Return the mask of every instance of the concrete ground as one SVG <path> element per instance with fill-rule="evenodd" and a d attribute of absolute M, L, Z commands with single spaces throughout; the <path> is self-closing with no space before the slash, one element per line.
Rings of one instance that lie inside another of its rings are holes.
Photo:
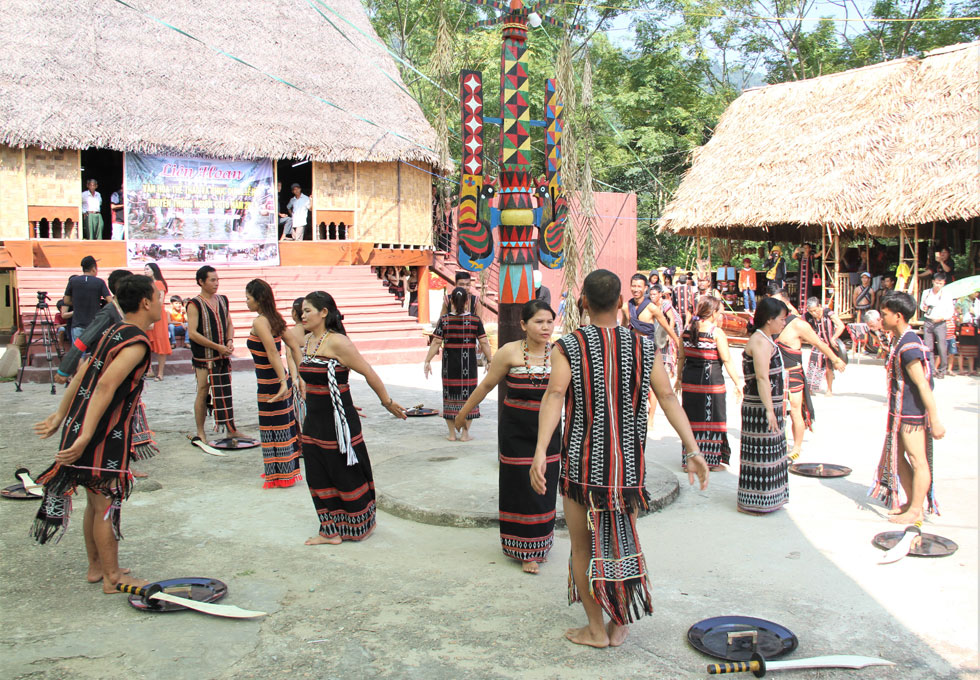
<path fill-rule="evenodd" d="M 563 629 L 585 622 L 580 605 L 566 606 L 568 535 L 559 530 L 551 559 L 535 577 L 501 554 L 495 528 L 434 526 L 379 512 L 377 532 L 363 544 L 307 547 L 302 542 L 317 529 L 307 487 L 262 490 L 258 448 L 215 459 L 189 446 L 191 376 L 147 384 L 145 399 L 162 454 L 138 467 L 149 472 L 124 507 L 121 559 L 136 575 L 153 580 L 183 576 L 219 577 L 230 587 L 224 602 L 270 613 L 252 622 L 221 619 L 190 612 L 147 614 L 85 582 L 80 500 L 68 534 L 58 545 L 36 546 L 26 534 L 38 503 L 0 500 L 1 678 L 522 678 L 703 678 L 709 659 L 688 646 L 685 632 L 696 621 L 728 613 L 768 618 L 793 629 L 801 643 L 793 658 L 838 653 L 878 656 L 895 661 L 897 667 L 797 672 L 786 677 L 914 679 L 978 678 L 978 380 L 956 377 L 938 383 L 938 400 L 949 435 L 936 446 L 936 490 L 943 514 L 924 526 L 959 543 L 958 553 L 946 559 L 910 558 L 881 567 L 871 538 L 891 528 L 881 507 L 865 496 L 881 448 L 884 424 L 883 369 L 866 361 L 838 378 L 836 397 L 816 396 L 817 432 L 808 434 L 802 460 L 848 464 L 855 471 L 847 478 L 827 481 L 791 476 L 791 504 L 770 517 L 751 517 L 735 512 L 737 465 L 712 475 L 708 491 L 692 490 L 679 471 L 679 441 L 660 413 L 651 431 L 647 458 L 675 475 L 681 486 L 678 500 L 638 523 L 651 577 L 655 614 L 637 623 L 623 648 L 598 650 L 574 646 L 561 638 Z M 496 410 L 489 401 L 469 443 L 447 443 L 441 418 L 396 421 L 385 413 L 363 381 L 356 381 L 353 394 L 366 413 L 364 429 L 380 495 L 402 483 L 409 496 L 443 483 L 451 502 L 452 488 L 433 467 L 414 489 L 404 485 L 410 453 L 474 461 L 474 469 L 495 460 Z M 38 474 L 50 463 L 56 444 L 33 438 L 29 425 L 54 409 L 55 399 L 44 385 L 27 385 L 20 395 L 7 383 L 0 422 L 0 471 L 13 482 L 13 471 L 22 464 Z M 382 367 L 380 374 L 402 406 L 441 404 L 439 378 L 423 379 L 421 365 Z M 238 420 L 243 429 L 257 433 L 254 377 L 241 371 L 233 376 Z M 738 451 L 738 409 L 729 399 L 732 450 Z"/>

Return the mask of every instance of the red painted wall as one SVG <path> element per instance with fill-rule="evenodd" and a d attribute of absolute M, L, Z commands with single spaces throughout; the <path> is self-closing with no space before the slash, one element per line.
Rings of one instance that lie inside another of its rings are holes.
<path fill-rule="evenodd" d="M 632 193 L 594 192 L 597 218 L 593 238 L 595 246 L 597 268 L 607 269 L 617 274 L 623 282 L 624 296 L 628 295 L 628 280 L 636 272 L 637 258 L 637 196 Z M 550 289 L 556 312 L 563 286 L 563 270 L 541 269 L 543 284 Z M 584 237 L 584 227 L 582 218 L 578 211 L 578 201 L 572 201 L 572 220 L 575 226 L 579 257 L 579 282 L 585 277 L 581 269 L 581 250 Z"/>

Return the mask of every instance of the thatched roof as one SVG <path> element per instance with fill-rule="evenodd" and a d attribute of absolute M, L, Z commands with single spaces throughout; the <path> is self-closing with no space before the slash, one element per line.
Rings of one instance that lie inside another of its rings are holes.
<path fill-rule="evenodd" d="M 895 235 L 900 225 L 963 220 L 980 216 L 980 105 L 980 46 L 979 42 L 938 49 L 921 58 L 907 58 L 831 75 L 745 91 L 724 113 L 711 140 L 693 153 L 692 165 L 660 220 L 660 228 L 691 235 L 699 232 L 735 238 L 800 238 L 800 232 L 813 239 L 827 227 L 839 232 L 867 231 L 877 235 Z"/>
<path fill-rule="evenodd" d="M 401 84 L 396 65 L 387 51 L 320 7 L 347 36 L 343 37 L 307 3 L 290 0 L 137 0 L 138 12 L 112 0 L 4 0 L 0 34 L 0 144 L 57 148 L 101 147 L 119 150 L 239 158 L 307 158 L 326 162 L 407 160 L 437 164 L 435 134 L 416 102 L 371 64 L 375 64 Z M 359 0 L 322 0 L 373 38 L 377 37 Z M 310 95 L 332 102 L 379 125 L 369 124 Z M 307 91 L 302 93 L 255 70 L 274 75 Z M 190 33 L 201 42 L 190 39 L 147 15 Z M 251 68 L 213 50 L 222 50 L 256 67 Z"/>

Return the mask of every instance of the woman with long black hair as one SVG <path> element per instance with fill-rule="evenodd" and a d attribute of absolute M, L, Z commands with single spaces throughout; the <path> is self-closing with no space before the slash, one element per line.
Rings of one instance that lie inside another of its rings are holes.
<path fill-rule="evenodd" d="M 303 424 L 301 440 L 307 480 L 320 523 L 319 534 L 305 541 L 307 545 L 338 544 L 345 540 L 358 541 L 370 536 L 376 525 L 375 491 L 372 472 L 358 414 L 353 404 L 348 383 L 351 370 L 363 375 L 386 409 L 398 418 L 406 419 L 405 410 L 390 397 L 382 381 L 346 335 L 341 315 L 331 295 L 323 291 L 314 291 L 303 300 L 303 326 L 308 333 L 299 370 L 306 384 L 306 417 Z"/>
<path fill-rule="evenodd" d="M 290 487 L 301 479 L 299 463 L 300 448 L 298 427 L 292 401 L 296 374 L 291 375 L 285 369 L 281 356 L 283 341 L 295 361 L 299 356 L 299 345 L 291 335 L 286 332 L 286 323 L 277 310 L 272 290 L 268 283 L 260 279 L 254 279 L 246 285 L 246 303 L 249 310 L 256 313 L 246 344 L 253 357 L 258 385 L 259 424 L 264 466 L 263 488 Z"/>
<path fill-rule="evenodd" d="M 491 360 L 491 351 L 482 322 L 479 317 L 466 311 L 468 296 L 466 289 L 457 286 L 450 295 L 450 312 L 441 317 L 433 333 L 433 338 L 424 365 L 424 374 L 427 379 L 431 372 L 431 361 L 439 349 L 443 348 L 442 366 L 443 408 L 442 416 L 445 420 L 449 431 L 447 440 L 456 441 L 456 428 L 454 422 L 461 409 L 477 386 L 478 378 L 478 368 L 475 347 L 479 344 L 488 366 Z M 469 428 L 471 420 L 480 417 L 478 406 L 471 409 L 462 424 L 460 441 L 470 441 Z"/>
<path fill-rule="evenodd" d="M 719 325 L 722 318 L 722 303 L 714 297 L 703 296 L 699 301 L 690 324 L 683 334 L 684 352 L 679 358 L 677 383 L 682 393 L 682 404 L 699 448 L 711 470 L 719 470 L 730 461 L 730 448 L 727 435 L 726 389 L 722 368 L 723 364 L 735 385 L 736 400 L 740 399 L 739 379 L 730 353 L 726 335 Z M 682 467 L 686 467 L 684 454 L 687 453 L 682 444 Z"/>
<path fill-rule="evenodd" d="M 528 469 L 533 459 L 537 441 L 538 417 L 541 399 L 547 389 L 550 375 L 551 336 L 554 329 L 555 313 L 545 301 L 538 299 L 525 303 L 521 312 L 521 327 L 525 334 L 524 339 L 511 342 L 499 348 L 484 379 L 461 408 L 455 419 L 455 429 L 464 430 L 469 413 L 502 381 L 506 381 L 507 393 L 501 408 L 498 431 L 499 467 L 499 524 L 501 545 L 505 555 L 521 562 L 525 573 L 537 574 L 539 570 L 538 563 L 545 561 L 553 543 L 560 451 L 560 434 L 557 428 L 548 445 L 545 474 L 547 489 L 545 495 L 537 494 L 531 487 Z"/>
<path fill-rule="evenodd" d="M 161 319 L 153 324 L 147 332 L 150 342 L 150 349 L 157 357 L 158 369 L 154 380 L 163 381 L 166 357 L 172 354 L 172 349 L 169 337 L 169 323 L 164 301 L 168 292 L 168 286 L 158 264 L 153 261 L 145 265 L 144 274 L 152 279 L 160 295 Z"/>
<path fill-rule="evenodd" d="M 788 308 L 782 301 L 772 297 L 766 297 L 758 302 L 749 338 L 743 354 L 744 395 L 741 413 L 740 467 L 737 497 L 737 510 L 749 514 L 766 514 L 780 509 L 788 501 L 788 460 L 784 420 L 784 367 L 781 353 L 773 339 L 784 329 Z"/>

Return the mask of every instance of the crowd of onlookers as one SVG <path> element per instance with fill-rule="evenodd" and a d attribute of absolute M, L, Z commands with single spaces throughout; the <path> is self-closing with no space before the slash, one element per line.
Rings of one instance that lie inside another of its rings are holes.
<path fill-rule="evenodd" d="M 57 331 L 57 338 L 64 350 L 77 339 L 100 308 L 112 299 L 104 281 L 98 277 L 98 267 L 94 258 L 88 256 L 82 260 L 83 274 L 69 277 L 65 293 L 57 302 L 54 321 Z M 187 301 L 176 295 L 171 295 L 164 307 L 165 318 L 161 322 L 167 322 L 171 348 L 184 347 L 187 343 L 187 324 L 185 308 Z"/>

